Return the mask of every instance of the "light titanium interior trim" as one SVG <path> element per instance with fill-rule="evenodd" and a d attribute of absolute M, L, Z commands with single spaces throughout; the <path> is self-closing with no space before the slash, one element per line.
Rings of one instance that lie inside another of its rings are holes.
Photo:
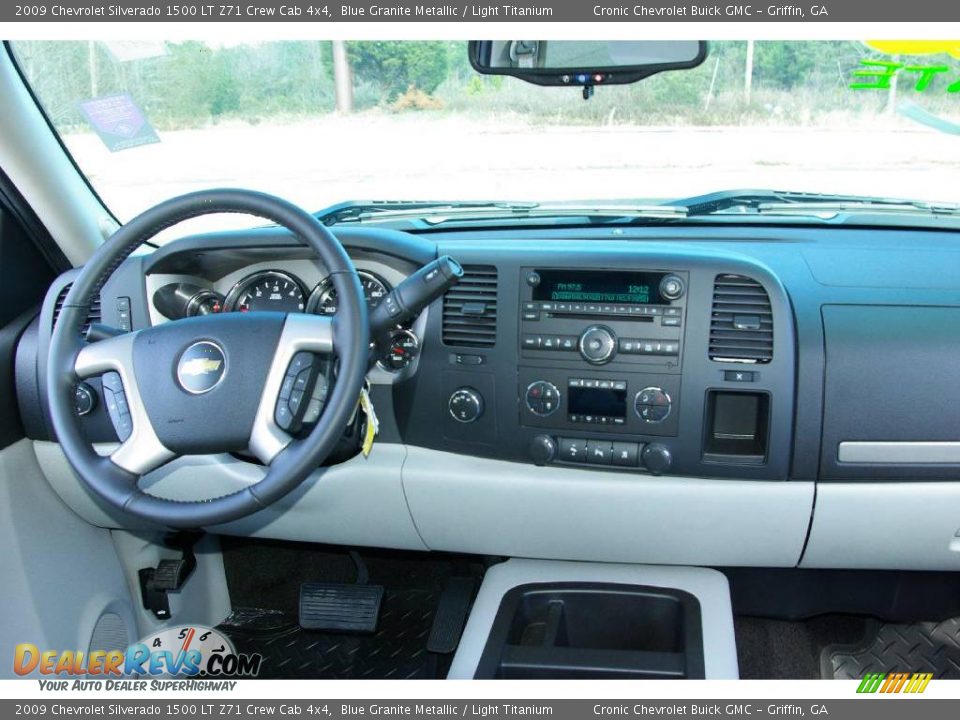
<path fill-rule="evenodd" d="M 134 342 L 137 332 L 130 332 L 86 345 L 79 352 L 75 362 L 75 372 L 80 379 L 102 374 L 112 370 L 118 373 L 122 382 L 132 420 L 132 433 L 109 457 L 118 466 L 136 475 L 143 475 L 175 457 L 175 453 L 162 444 L 155 431 L 145 409 L 135 377 L 133 353 Z"/>
<path fill-rule="evenodd" d="M 322 316 L 292 313 L 287 315 L 266 380 L 251 432 L 249 449 L 260 461 L 267 465 L 291 442 L 292 437 L 276 424 L 274 415 L 277 402 L 286 371 L 294 355 L 301 350 L 329 354 L 334 352 L 332 319 Z"/>
<path fill-rule="evenodd" d="M 894 464 L 960 464 L 960 441 L 844 441 L 839 444 L 837 461 L 851 463 Z"/>

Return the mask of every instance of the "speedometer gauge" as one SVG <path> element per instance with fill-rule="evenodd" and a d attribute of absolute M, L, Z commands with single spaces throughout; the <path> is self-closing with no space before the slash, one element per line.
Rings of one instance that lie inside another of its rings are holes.
<path fill-rule="evenodd" d="M 338 306 L 337 293 L 329 276 L 318 284 L 311 294 L 307 306 L 308 312 L 323 315 L 335 315 Z M 358 275 L 369 310 L 375 309 L 390 291 L 390 286 L 383 280 L 370 272 L 359 270 Z"/>
<path fill-rule="evenodd" d="M 303 312 L 306 306 L 305 294 L 299 282 L 287 273 L 276 271 L 265 271 L 256 273 L 240 281 L 228 294 L 224 306 L 229 311 L 249 312 L 258 311 L 272 311 L 288 313 Z"/>

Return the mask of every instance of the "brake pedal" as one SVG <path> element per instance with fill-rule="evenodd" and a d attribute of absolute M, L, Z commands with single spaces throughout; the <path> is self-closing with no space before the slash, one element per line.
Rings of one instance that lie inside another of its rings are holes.
<path fill-rule="evenodd" d="M 336 632 L 373 633 L 376 629 L 380 607 L 384 593 L 384 586 L 359 584 L 323 583 L 303 583 L 300 590 L 299 615 L 299 624 L 303 629 Z"/>

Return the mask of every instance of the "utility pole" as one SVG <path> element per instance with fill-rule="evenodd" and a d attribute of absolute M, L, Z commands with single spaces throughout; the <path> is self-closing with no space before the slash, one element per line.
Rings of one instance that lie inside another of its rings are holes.
<path fill-rule="evenodd" d="M 96 48 L 95 41 L 88 41 L 88 68 L 90 87 L 90 97 L 95 99 L 98 95 L 98 88 L 97 65 Z"/>
<path fill-rule="evenodd" d="M 744 95 L 745 103 L 749 105 L 751 100 L 752 86 L 752 79 L 754 59 L 754 40 L 747 40 L 744 86 Z"/>
<path fill-rule="evenodd" d="M 345 42 L 333 40 L 332 45 L 332 56 L 334 72 L 336 107 L 337 111 L 342 114 L 349 114 L 353 111 L 352 81 L 350 68 L 346 50 Z"/>

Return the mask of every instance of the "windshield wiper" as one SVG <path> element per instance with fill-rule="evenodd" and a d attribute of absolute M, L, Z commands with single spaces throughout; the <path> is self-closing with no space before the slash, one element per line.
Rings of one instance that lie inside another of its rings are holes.
<path fill-rule="evenodd" d="M 444 201 L 378 200 L 373 201 L 348 201 L 332 205 L 316 213 L 317 218 L 327 226 L 347 222 L 357 222 L 377 216 L 397 216 L 404 217 L 429 215 L 435 212 L 450 210 L 491 209 L 509 210 L 524 207 L 535 207 L 538 203 L 514 203 L 494 201 Z"/>
<path fill-rule="evenodd" d="M 328 225 L 345 222 L 383 221 L 406 219 L 418 220 L 428 225 L 438 225 L 453 221 L 471 221 L 558 217 L 611 218 L 630 220 L 639 218 L 680 219 L 687 216 L 687 207 L 670 204 L 636 204 L 632 203 L 544 204 L 533 202 L 437 202 L 391 201 L 380 203 L 347 203 L 322 211 L 318 216 L 321 221 Z"/>
<path fill-rule="evenodd" d="M 902 213 L 928 215 L 946 214 L 953 215 L 960 213 L 960 205 L 898 198 L 767 190 L 729 190 L 672 201 L 688 208 L 690 216 L 734 214 L 804 215 L 830 218 L 842 213 Z"/>

